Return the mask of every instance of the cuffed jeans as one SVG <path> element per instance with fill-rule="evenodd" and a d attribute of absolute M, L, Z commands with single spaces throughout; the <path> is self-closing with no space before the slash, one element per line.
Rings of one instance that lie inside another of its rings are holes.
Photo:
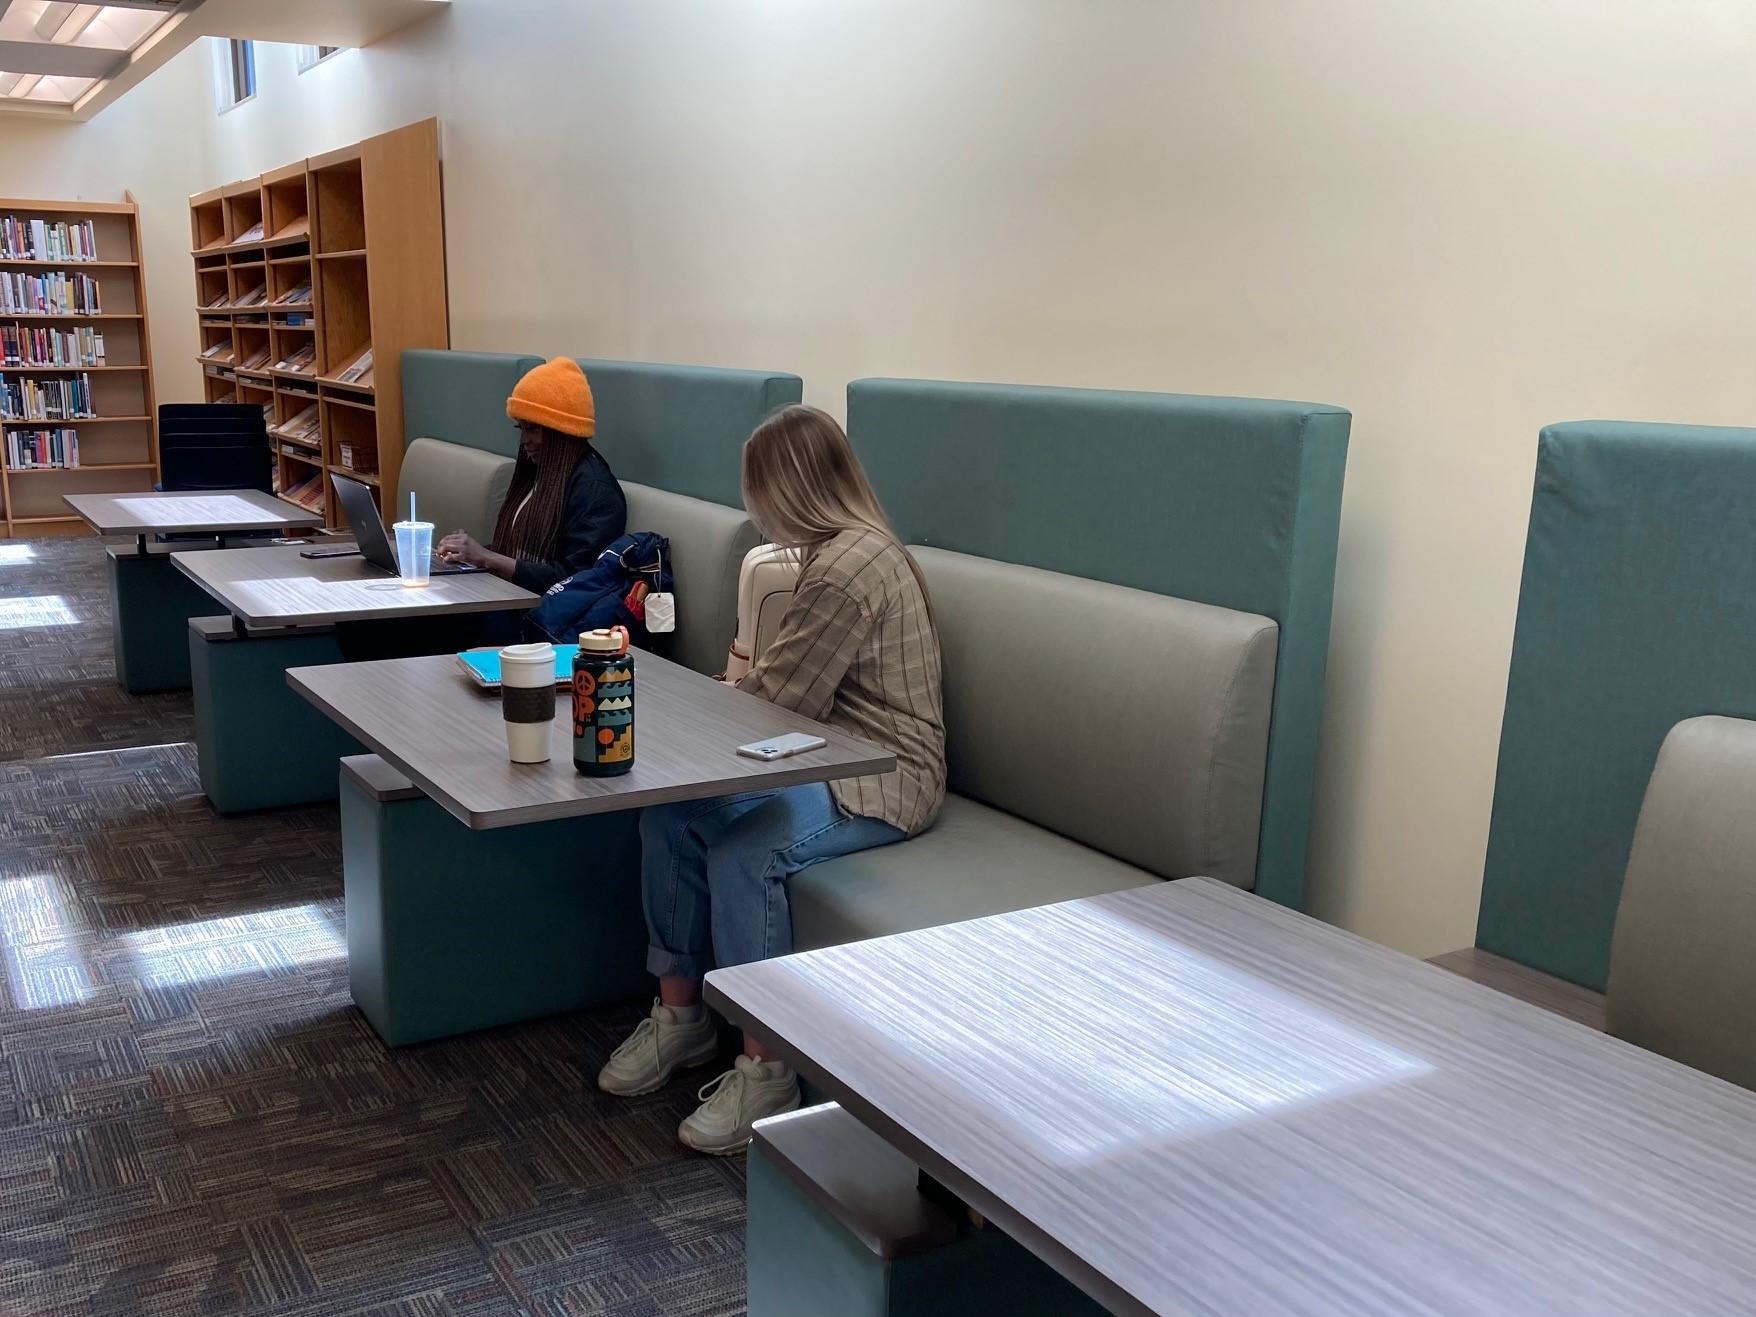
<path fill-rule="evenodd" d="M 700 980 L 713 965 L 725 967 L 786 954 L 793 948 L 786 880 L 818 862 L 902 840 L 905 833 L 885 821 L 843 813 L 825 784 L 814 784 L 649 807 L 641 817 L 643 899 L 650 937 L 648 968 L 653 974 Z"/>

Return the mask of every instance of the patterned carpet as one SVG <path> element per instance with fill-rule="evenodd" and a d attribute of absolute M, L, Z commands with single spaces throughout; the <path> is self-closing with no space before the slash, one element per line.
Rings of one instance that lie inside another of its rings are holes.
<path fill-rule="evenodd" d="M 694 1096 L 690 1080 L 633 1103 L 602 1098 L 591 1081 L 603 1058 L 643 1011 L 644 1002 L 392 1052 L 381 1045 L 348 998 L 336 814 L 326 807 L 220 820 L 198 792 L 188 696 L 128 697 L 113 683 L 103 550 L 89 538 L 0 542 L 0 1313 L 8 1317 L 114 1317 L 235 1314 L 294 1317 L 702 1316 L 743 1312 L 742 1164 L 686 1154 L 673 1137 Z"/>

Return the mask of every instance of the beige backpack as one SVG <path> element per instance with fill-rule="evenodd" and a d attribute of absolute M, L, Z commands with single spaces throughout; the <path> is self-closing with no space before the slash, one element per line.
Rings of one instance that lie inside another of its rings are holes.
<path fill-rule="evenodd" d="M 735 681 L 748 672 L 753 661 L 774 638 L 793 594 L 799 570 L 797 553 L 766 543 L 749 550 L 742 563 L 739 576 L 736 633 L 728 653 L 726 678 Z"/>

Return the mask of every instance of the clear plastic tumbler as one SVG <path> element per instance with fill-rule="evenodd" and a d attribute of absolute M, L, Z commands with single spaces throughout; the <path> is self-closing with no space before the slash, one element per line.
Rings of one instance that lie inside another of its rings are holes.
<path fill-rule="evenodd" d="M 399 521 L 393 525 L 402 586 L 407 587 L 425 587 L 429 580 L 429 568 L 432 550 L 433 523 L 422 521 Z"/>

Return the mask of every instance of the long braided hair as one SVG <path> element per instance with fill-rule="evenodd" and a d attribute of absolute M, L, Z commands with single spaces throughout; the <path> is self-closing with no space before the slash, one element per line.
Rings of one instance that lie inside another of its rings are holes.
<path fill-rule="evenodd" d="M 544 560 L 554 557 L 569 480 L 578 464 L 586 459 L 590 451 L 590 440 L 545 427 L 545 439 L 534 462 L 520 447 L 508 492 L 499 514 L 492 542 L 493 549 L 514 558 Z M 528 493 L 530 501 L 520 516 L 518 510 Z"/>

